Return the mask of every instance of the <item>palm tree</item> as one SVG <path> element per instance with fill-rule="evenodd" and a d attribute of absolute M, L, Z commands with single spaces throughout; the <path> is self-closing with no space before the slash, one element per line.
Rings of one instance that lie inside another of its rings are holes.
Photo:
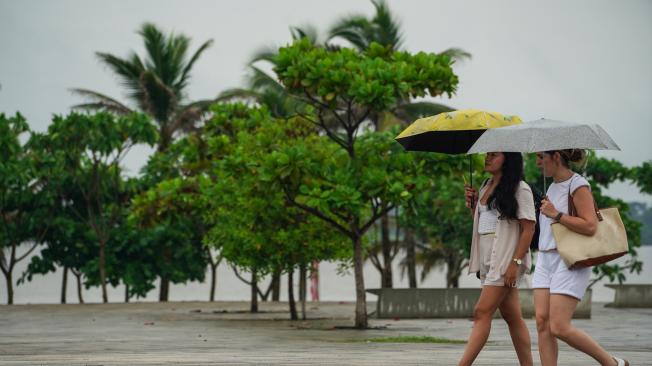
<path fill-rule="evenodd" d="M 185 91 L 188 85 L 192 68 L 203 52 L 212 45 L 212 40 L 205 41 L 189 58 L 188 53 L 191 39 L 183 35 L 165 35 L 152 23 L 144 23 L 138 33 L 143 37 L 146 53 L 144 58 L 133 52 L 126 58 L 121 58 L 108 53 L 97 52 L 97 57 L 116 74 L 127 91 L 128 98 L 143 112 L 151 116 L 158 123 L 160 139 L 158 145 L 158 151 L 165 151 L 173 141 L 176 132 L 192 130 L 213 101 L 207 100 L 187 102 Z M 72 92 L 87 99 L 87 103 L 76 105 L 72 108 L 92 110 L 106 110 L 118 114 L 127 114 L 132 112 L 131 108 L 117 100 L 101 93 L 87 89 L 75 88 Z"/>

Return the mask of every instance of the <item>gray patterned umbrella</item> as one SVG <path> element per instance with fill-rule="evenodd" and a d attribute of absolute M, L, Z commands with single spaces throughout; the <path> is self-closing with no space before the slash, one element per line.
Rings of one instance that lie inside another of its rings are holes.
<path fill-rule="evenodd" d="M 542 119 L 511 126 L 489 129 L 472 145 L 467 154 L 493 152 L 518 152 L 527 153 L 569 149 L 612 150 L 621 150 L 606 132 L 598 124 L 581 124 L 557 121 L 542 118 Z M 543 192 L 546 193 L 546 180 L 544 175 L 543 184 Z"/>
<path fill-rule="evenodd" d="M 471 147 L 467 153 L 506 152 L 536 152 L 567 149 L 614 150 L 621 150 L 618 146 L 604 130 L 598 124 L 580 124 L 543 119 L 521 124 L 487 130 Z"/>

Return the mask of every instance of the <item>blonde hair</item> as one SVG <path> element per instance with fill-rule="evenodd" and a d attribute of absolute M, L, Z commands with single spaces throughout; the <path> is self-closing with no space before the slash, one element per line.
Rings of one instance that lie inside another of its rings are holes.
<path fill-rule="evenodd" d="M 567 168 L 581 171 L 585 170 L 588 160 L 588 156 L 586 150 L 582 149 L 565 149 L 561 150 L 546 151 L 549 155 L 553 155 L 556 152 L 558 152 L 560 156 L 562 164 Z"/>

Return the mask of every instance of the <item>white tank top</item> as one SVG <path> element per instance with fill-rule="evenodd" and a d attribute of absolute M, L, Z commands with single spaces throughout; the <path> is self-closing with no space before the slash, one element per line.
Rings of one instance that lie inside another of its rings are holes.
<path fill-rule="evenodd" d="M 590 190 L 590 183 L 582 176 L 576 173 L 574 173 L 568 180 L 557 183 L 553 182 L 548 188 L 546 194 L 549 200 L 560 213 L 568 214 L 568 196 L 569 192 L 573 195 L 576 190 L 583 186 L 588 186 Z M 540 233 L 539 238 L 539 250 L 542 251 L 556 249 L 556 243 L 552 231 L 551 224 L 555 221 L 540 213 L 539 218 Z"/>
<path fill-rule="evenodd" d="M 498 214 L 497 209 L 489 209 L 488 205 L 485 205 L 478 202 L 479 208 L 479 212 L 478 233 L 482 235 L 485 234 L 495 233 L 497 225 L 498 218 Z"/>

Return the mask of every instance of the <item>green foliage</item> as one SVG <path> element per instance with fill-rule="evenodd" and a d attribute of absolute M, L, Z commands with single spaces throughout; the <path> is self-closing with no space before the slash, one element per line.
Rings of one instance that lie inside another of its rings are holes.
<path fill-rule="evenodd" d="M 206 217 L 212 227 L 205 239 L 208 244 L 221 249 L 223 257 L 234 266 L 260 273 L 265 273 L 277 268 L 289 270 L 298 265 L 307 264 L 315 260 L 331 260 L 343 258 L 347 252 L 343 238 L 319 221 L 288 205 L 284 192 L 270 184 L 269 159 L 285 161 L 285 157 L 279 156 L 277 151 L 283 146 L 293 145 L 311 133 L 310 125 L 299 119 L 291 119 L 286 123 L 273 119 L 265 108 L 248 108 L 240 104 L 214 105 L 214 116 L 206 125 L 206 142 L 208 155 L 222 157 L 207 173 L 215 178 L 202 186 Z"/>
<path fill-rule="evenodd" d="M 632 168 L 632 173 L 633 179 L 642 192 L 648 194 L 652 194 L 652 161 L 647 161 L 640 165 L 642 166 Z"/>
<path fill-rule="evenodd" d="M 280 49 L 276 61 L 275 71 L 288 90 L 301 95 L 305 93 L 313 99 L 332 108 L 339 103 L 353 103 L 379 111 L 389 110 L 398 100 L 413 97 L 422 97 L 427 92 L 432 96 L 446 94 L 450 97 L 455 91 L 458 80 L 451 67 L 452 59 L 445 55 L 438 55 L 421 52 L 413 55 L 406 52 L 392 52 L 391 48 L 384 47 L 378 44 L 372 44 L 363 54 L 347 48 L 334 51 L 316 47 L 307 40 L 296 40 L 292 45 Z"/>
<path fill-rule="evenodd" d="M 31 132 L 23 116 L 18 113 L 13 117 L 7 117 L 0 112 L 0 153 L 2 157 L 0 161 L 0 268 L 7 280 L 8 303 L 13 303 L 13 270 L 16 264 L 22 260 L 41 243 L 51 224 L 49 220 L 49 207 L 52 203 L 52 197 L 39 186 L 39 178 L 43 174 L 38 168 L 38 160 L 30 143 L 22 142 L 31 138 Z M 18 253 L 18 247 L 29 242 L 31 247 L 23 253 Z"/>
<path fill-rule="evenodd" d="M 157 137 L 156 129 L 145 115 L 137 114 L 118 116 L 103 112 L 93 114 L 72 113 L 66 116 L 55 116 L 46 134 L 35 134 L 29 142 L 34 148 L 37 165 L 42 177 L 39 182 L 44 190 L 55 198 L 51 207 L 53 220 L 58 225 L 46 238 L 48 245 L 40 257 L 34 258 L 26 274 L 28 279 L 34 274 L 52 270 L 54 264 L 81 271 L 87 279 L 86 286 L 101 285 L 104 289 L 106 282 L 117 284 L 121 279 L 127 257 L 118 259 L 119 249 L 125 245 L 124 241 L 130 234 L 125 219 L 130 198 L 134 191 L 134 183 L 122 177 L 121 161 L 132 146 L 141 143 L 154 144 Z"/>

